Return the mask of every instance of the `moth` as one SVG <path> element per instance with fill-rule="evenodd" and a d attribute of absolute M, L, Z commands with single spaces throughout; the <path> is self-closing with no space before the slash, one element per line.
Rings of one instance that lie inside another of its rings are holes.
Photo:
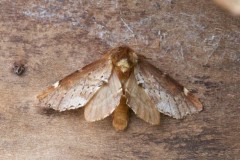
<path fill-rule="evenodd" d="M 169 76 L 149 63 L 147 58 L 139 54 L 137 54 L 130 48 L 126 46 L 120 46 L 107 52 L 98 60 L 67 76 L 61 80 L 55 83 L 40 94 L 37 97 L 43 105 L 59 111 L 62 111 L 84 107 L 84 115 L 86 120 L 91 122 L 100 120 L 112 114 L 113 118 L 112 124 L 117 131 L 123 130 L 127 127 L 129 119 L 129 110 L 131 109 L 138 117 L 151 124 L 156 125 L 160 124 L 160 113 L 170 116 L 177 119 L 182 119 L 187 115 L 201 111 L 203 107 L 202 103 L 188 90 Z"/>

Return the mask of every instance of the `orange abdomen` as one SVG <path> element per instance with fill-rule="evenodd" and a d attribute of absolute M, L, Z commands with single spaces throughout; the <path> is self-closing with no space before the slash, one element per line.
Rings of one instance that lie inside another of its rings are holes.
<path fill-rule="evenodd" d="M 122 95 L 120 102 L 120 103 L 115 110 L 113 114 L 113 121 L 112 123 L 114 127 L 117 131 L 121 131 L 127 128 L 129 117 L 129 108 L 127 104 L 126 103 L 126 98 L 123 96 Z"/>

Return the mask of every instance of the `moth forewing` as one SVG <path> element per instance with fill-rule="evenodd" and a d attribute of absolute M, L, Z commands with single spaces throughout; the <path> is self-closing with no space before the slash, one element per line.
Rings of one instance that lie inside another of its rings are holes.
<path fill-rule="evenodd" d="M 37 97 L 40 101 L 47 97 L 49 94 L 55 90 L 55 87 L 54 86 L 50 86 L 48 87 L 47 88 L 47 89 L 41 92 Z"/>
<path fill-rule="evenodd" d="M 203 106 L 199 99 L 200 98 L 197 98 L 194 94 L 189 91 L 184 87 L 184 93 L 188 100 L 192 102 L 190 103 L 194 103 L 192 104 L 196 107 L 197 111 L 201 111 L 203 108 Z"/>
<path fill-rule="evenodd" d="M 184 117 L 188 114 L 192 114 L 198 112 L 202 110 L 202 105 L 198 98 L 196 97 L 190 92 L 176 81 L 166 74 L 155 67 L 147 61 L 144 57 L 140 57 L 139 60 L 138 66 L 135 68 L 134 73 L 139 85 L 143 86 L 143 88 L 146 94 L 150 97 L 152 101 L 160 112 L 164 114 L 168 115 L 177 119 L 180 119 Z"/>
<path fill-rule="evenodd" d="M 110 76 L 112 72 L 112 63 L 111 65 L 109 54 L 106 54 L 100 59 L 94 62 L 93 62 L 79 70 L 78 70 L 59 81 L 55 83 L 37 96 L 40 101 L 40 104 L 47 106 L 56 110 L 61 111 L 78 108 L 84 106 L 88 102 L 104 83 L 107 83 Z"/>

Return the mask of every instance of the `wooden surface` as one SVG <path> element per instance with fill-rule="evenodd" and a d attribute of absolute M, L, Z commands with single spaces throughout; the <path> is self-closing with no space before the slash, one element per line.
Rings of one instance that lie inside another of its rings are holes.
<path fill-rule="evenodd" d="M 240 19 L 230 15 L 221 10 L 210 1 L 186 0 L 177 1 L 169 0 L 114 1 L 100 0 L 89 1 L 85 0 L 44 0 L 40 1 L 24 0 L 14 1 L 0 0 L 0 7 L 0 138 L 0 159 L 131 159 L 225 159 L 240 159 L 240 68 Z M 111 124 L 111 117 L 95 123 L 89 123 L 84 120 L 83 109 L 60 113 L 49 110 L 43 110 L 38 108 L 36 96 L 42 89 L 70 73 L 99 58 L 103 51 L 120 45 L 125 43 L 138 52 L 151 59 L 153 64 L 168 73 L 199 96 L 205 107 L 201 113 L 188 117 L 183 120 L 176 120 L 166 116 L 161 116 L 161 126 L 152 126 L 139 119 L 132 112 L 128 129 L 121 133 L 116 133 Z M 21 77 L 12 72 L 12 67 L 15 61 L 20 61 L 26 65 L 26 71 Z"/>

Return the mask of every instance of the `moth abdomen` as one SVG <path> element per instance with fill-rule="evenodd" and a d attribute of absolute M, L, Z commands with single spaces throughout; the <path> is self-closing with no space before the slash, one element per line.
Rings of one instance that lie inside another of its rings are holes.
<path fill-rule="evenodd" d="M 121 131 L 127 128 L 129 117 L 129 108 L 126 103 L 126 99 L 123 95 L 120 101 L 120 104 L 118 105 L 113 113 L 113 119 L 112 123 L 114 127 L 117 131 Z"/>

